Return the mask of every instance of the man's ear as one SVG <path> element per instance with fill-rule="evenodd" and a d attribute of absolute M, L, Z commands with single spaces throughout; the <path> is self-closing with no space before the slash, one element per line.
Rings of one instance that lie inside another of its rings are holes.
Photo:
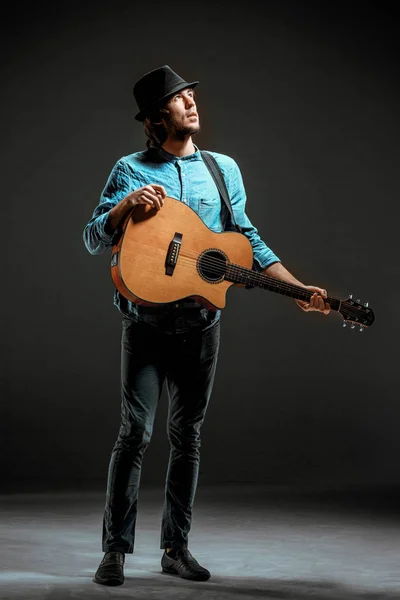
<path fill-rule="evenodd" d="M 162 108 L 157 110 L 156 110 L 151 114 L 148 115 L 152 125 L 160 125 L 164 124 L 165 126 L 165 123 L 163 123 L 164 119 L 164 117 L 163 113 L 169 113 L 168 109 Z"/>
<path fill-rule="evenodd" d="M 162 108 L 159 110 L 159 114 L 157 116 L 158 118 L 157 122 L 156 120 L 151 121 L 156 125 L 159 125 L 164 124 L 165 126 L 165 123 L 163 123 L 164 119 L 163 114 L 168 114 L 169 113 L 168 109 L 164 108 Z"/>

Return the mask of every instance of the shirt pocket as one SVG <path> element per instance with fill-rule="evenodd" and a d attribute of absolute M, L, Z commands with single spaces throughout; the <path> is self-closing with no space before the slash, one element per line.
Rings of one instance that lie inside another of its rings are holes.
<path fill-rule="evenodd" d="M 222 209 L 220 196 L 217 198 L 200 198 L 198 202 L 198 213 L 200 217 L 207 226 L 210 229 L 215 232 L 219 232 L 223 231 L 223 224 L 221 218 L 221 209 Z"/>

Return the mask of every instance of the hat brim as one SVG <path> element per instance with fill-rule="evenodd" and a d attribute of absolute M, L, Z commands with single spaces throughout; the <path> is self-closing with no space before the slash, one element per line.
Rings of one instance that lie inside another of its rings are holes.
<path fill-rule="evenodd" d="M 148 112 L 154 108 L 169 97 L 175 94 L 181 90 L 188 88 L 194 88 L 200 81 L 196 81 L 189 83 L 186 82 L 178 84 L 164 96 L 158 100 L 135 115 L 135 119 L 139 121 L 143 122 L 146 117 Z"/>

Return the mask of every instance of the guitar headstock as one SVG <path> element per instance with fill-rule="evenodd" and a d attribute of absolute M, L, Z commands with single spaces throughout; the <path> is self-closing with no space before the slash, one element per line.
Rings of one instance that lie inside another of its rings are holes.
<path fill-rule="evenodd" d="M 358 325 L 360 331 L 372 325 L 375 319 L 373 311 L 369 306 L 368 302 L 365 302 L 362 306 L 360 299 L 354 300 L 351 294 L 347 299 L 341 302 L 339 310 L 344 320 L 343 327 L 345 327 L 349 324 L 351 325 L 351 329 L 355 329 Z"/>

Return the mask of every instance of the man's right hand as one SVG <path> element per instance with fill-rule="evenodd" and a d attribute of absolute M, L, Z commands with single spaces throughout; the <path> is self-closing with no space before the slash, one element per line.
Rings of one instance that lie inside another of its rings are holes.
<path fill-rule="evenodd" d="M 126 196 L 124 200 L 129 207 L 131 209 L 139 204 L 147 204 L 157 208 L 157 210 L 161 209 L 164 203 L 164 198 L 167 196 L 165 188 L 161 185 L 157 184 L 149 184 L 135 190 Z"/>
<path fill-rule="evenodd" d="M 140 204 L 146 204 L 159 210 L 161 209 L 164 203 L 164 198 L 167 196 L 165 188 L 161 185 L 157 184 L 149 184 L 131 192 L 114 207 L 110 210 L 105 229 L 107 233 L 111 234 L 123 222 L 125 218 L 134 207 Z"/>

